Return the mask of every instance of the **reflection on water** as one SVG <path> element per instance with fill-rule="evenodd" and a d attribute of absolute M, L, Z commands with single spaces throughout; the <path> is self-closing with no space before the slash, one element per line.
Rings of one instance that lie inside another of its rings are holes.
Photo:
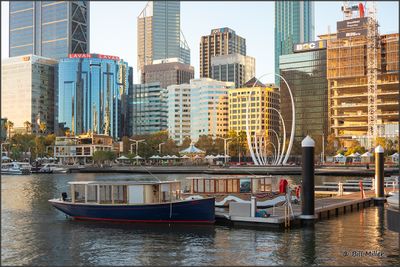
<path fill-rule="evenodd" d="M 387 230 L 385 224 L 385 214 L 383 209 L 376 207 L 319 222 L 313 228 L 294 229 L 283 231 L 257 230 L 233 228 L 223 226 L 142 224 L 103 223 L 67 220 L 64 215 L 50 206 L 47 200 L 57 196 L 68 189 L 67 181 L 77 180 L 144 179 L 152 176 L 117 174 L 64 174 L 50 175 L 42 174 L 26 176 L 2 176 L 2 240 L 1 255 L 3 265 L 132 265 L 311 265 L 315 264 L 326 265 L 400 265 L 398 242 L 398 234 Z M 383 257 L 373 256 L 350 256 L 357 251 L 376 251 L 384 253 Z M 185 175 L 158 176 L 161 180 L 184 179 Z M 317 177 L 316 185 L 327 179 L 334 181 L 335 177 Z M 299 177 L 285 177 L 297 183 L 301 181 Z"/>

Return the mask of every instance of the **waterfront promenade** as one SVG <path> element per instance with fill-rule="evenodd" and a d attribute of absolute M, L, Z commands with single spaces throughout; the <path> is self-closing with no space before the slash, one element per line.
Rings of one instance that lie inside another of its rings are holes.
<path fill-rule="evenodd" d="M 175 173 L 180 174 L 215 174 L 226 175 L 230 174 L 235 175 L 249 175 L 301 175 L 301 166 L 273 166 L 269 167 L 261 166 L 232 166 L 228 167 L 210 166 L 123 166 L 101 167 L 87 166 L 85 167 L 68 167 L 70 172 L 93 173 L 143 173 L 166 174 L 171 174 Z M 354 166 L 350 167 L 340 166 L 331 167 L 323 166 L 320 167 L 316 166 L 315 173 L 316 175 L 337 176 L 354 176 L 373 177 L 375 172 L 373 168 L 367 169 L 363 166 Z M 385 175 L 395 175 L 399 173 L 399 167 L 393 167 L 389 168 L 385 167 Z"/>

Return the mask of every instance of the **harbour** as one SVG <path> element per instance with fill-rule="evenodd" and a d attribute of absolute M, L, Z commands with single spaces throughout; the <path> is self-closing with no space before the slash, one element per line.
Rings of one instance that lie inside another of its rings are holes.
<path fill-rule="evenodd" d="M 399 248 L 393 245 L 398 243 L 398 233 L 388 230 L 386 226 L 385 206 L 374 206 L 371 201 L 360 208 L 353 207 L 354 212 L 339 210 L 339 216 L 331 212 L 329 220 L 321 220 L 310 227 L 293 227 L 289 229 L 279 229 L 229 226 L 218 223 L 213 225 L 140 224 L 82 221 L 67 219 L 64 214 L 49 206 L 48 200 L 68 190 L 67 181 L 125 181 L 155 180 L 150 174 L 94 174 L 73 173 L 71 174 L 36 174 L 15 176 L 2 175 L 2 261 L 4 265 L 23 264 L 35 265 L 50 264 L 72 265 L 75 261 L 90 265 L 254 265 L 285 265 L 318 264 L 329 265 L 333 261 L 341 265 L 353 265 L 355 258 L 343 254 L 375 250 L 383 253 L 383 256 L 357 257 L 357 264 L 399 265 Z M 316 186 L 327 180 L 344 182 L 352 177 L 316 176 Z M 174 175 L 156 175 L 161 180 L 184 180 L 188 175 L 176 174 Z M 283 178 L 294 183 L 300 183 L 301 176 L 276 176 L 277 180 Z M 191 257 L 190 253 L 196 253 L 196 258 Z"/>

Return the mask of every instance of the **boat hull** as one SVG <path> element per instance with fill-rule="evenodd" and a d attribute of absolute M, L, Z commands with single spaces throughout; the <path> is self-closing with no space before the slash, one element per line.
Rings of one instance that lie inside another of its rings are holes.
<path fill-rule="evenodd" d="M 71 203 L 58 200 L 48 200 L 55 208 L 76 219 L 87 220 L 110 221 L 133 222 L 150 222 L 189 223 L 213 223 L 215 220 L 214 198 L 209 198 L 207 199 L 182 201 L 170 203 L 150 204 L 128 205 L 108 205 Z"/>

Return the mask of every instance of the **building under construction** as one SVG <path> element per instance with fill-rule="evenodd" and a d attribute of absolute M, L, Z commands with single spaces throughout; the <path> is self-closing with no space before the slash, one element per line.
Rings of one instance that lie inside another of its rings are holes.
<path fill-rule="evenodd" d="M 356 139 L 364 146 L 369 148 L 374 145 L 372 141 L 377 137 L 398 138 L 399 110 L 399 33 L 379 35 L 377 22 L 371 12 L 365 18 L 360 10 L 358 17 L 354 18 L 347 17 L 342 21 L 337 22 L 337 33 L 319 37 L 327 40 L 327 67 L 328 89 L 328 111 L 329 125 L 332 132 L 344 142 L 344 146 L 347 147 L 348 141 Z"/>

